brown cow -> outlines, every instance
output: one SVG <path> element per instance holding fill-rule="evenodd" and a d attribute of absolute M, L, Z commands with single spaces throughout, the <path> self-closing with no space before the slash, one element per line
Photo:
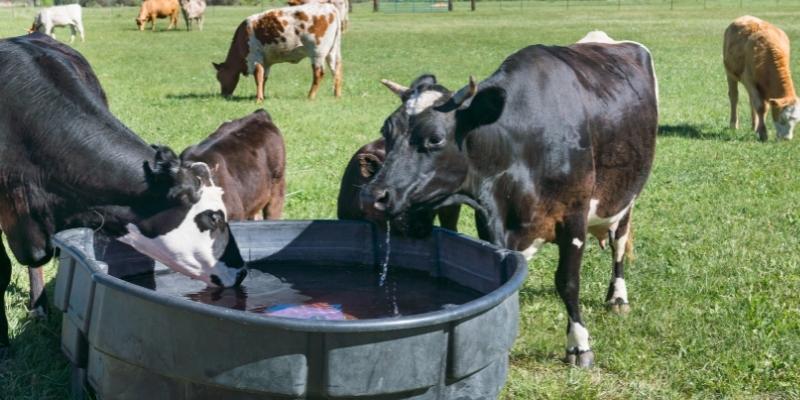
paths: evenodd
<path fill-rule="evenodd" d="M 153 31 L 155 31 L 156 18 L 170 18 L 170 22 L 167 29 L 169 30 L 177 27 L 178 15 L 181 9 L 178 0 L 146 0 L 141 4 L 139 16 L 135 20 L 140 31 L 144 31 L 146 22 L 151 22 Z"/>
<path fill-rule="evenodd" d="M 314 3 L 329 3 L 334 5 L 339 11 L 342 23 L 342 32 L 346 32 L 349 24 L 349 0 L 288 0 L 286 5 L 293 6 L 297 6 L 305 4 Z"/>
<path fill-rule="evenodd" d="M 339 219 L 352 220 L 369 220 L 374 222 L 384 230 L 386 226 L 386 218 L 384 212 L 376 209 L 370 204 L 360 205 L 360 192 L 362 187 L 371 181 L 375 174 L 381 169 L 386 156 L 385 139 L 381 138 L 361 147 L 351 158 L 342 177 L 337 206 L 337 215 Z M 434 217 L 433 213 L 416 213 L 401 223 L 393 223 L 392 227 L 394 232 L 405 233 L 409 230 L 413 230 L 417 233 L 425 234 L 432 226 Z M 436 213 L 442 227 L 456 231 L 460 212 L 460 204 L 439 208 Z"/>
<path fill-rule="evenodd" d="M 210 166 L 215 184 L 219 185 L 224 191 L 223 198 L 227 212 L 227 220 L 242 220 L 279 219 L 283 210 L 285 186 L 285 148 L 280 130 L 275 126 L 267 112 L 262 109 L 242 118 L 224 123 L 206 139 L 198 144 L 185 149 L 181 155 L 181 160 L 203 162 Z"/>
<path fill-rule="evenodd" d="M 724 36 L 723 61 L 726 70 L 730 103 L 730 127 L 734 129 L 738 128 L 738 117 L 737 113 L 738 91 L 737 82 L 741 82 L 748 92 L 751 106 L 751 129 L 755 129 L 762 141 L 767 140 L 767 131 L 765 121 L 768 103 L 772 111 L 772 115 L 778 139 L 792 139 L 794 127 L 800 119 L 800 101 L 796 95 L 791 78 L 790 67 L 790 48 L 788 36 L 780 29 L 767 22 L 751 16 L 743 16 L 733 21 L 726 30 Z"/>
<path fill-rule="evenodd" d="M 338 10 L 333 5 L 316 3 L 293 7 L 286 7 L 252 15 L 240 24 L 235 33 L 225 61 L 220 64 L 212 63 L 217 71 L 217 79 L 220 83 L 222 96 L 229 97 L 237 86 L 240 74 L 247 75 L 254 74 L 257 88 L 257 102 L 264 100 L 264 84 L 267 79 L 272 65 L 285 62 L 296 63 L 306 57 L 310 58 L 313 72 L 313 82 L 308 95 L 308 99 L 314 99 L 324 74 L 323 63 L 326 63 L 334 74 L 334 94 L 337 98 L 341 96 L 342 75 L 341 49 L 341 24 Z"/>

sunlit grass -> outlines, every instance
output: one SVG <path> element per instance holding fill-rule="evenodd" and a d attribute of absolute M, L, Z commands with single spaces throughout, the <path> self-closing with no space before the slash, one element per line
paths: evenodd
<path fill-rule="evenodd" d="M 672 12 L 663 1 L 647 7 L 571 6 L 569 10 L 555 3 L 509 7 L 479 3 L 479 12 L 470 13 L 462 2 L 452 14 L 371 14 L 368 4 L 359 5 L 351 17 L 351 29 L 344 37 L 345 90 L 341 101 L 332 98 L 332 82 L 328 73 L 316 102 L 304 99 L 312 79 L 309 63 L 275 65 L 267 85 L 265 107 L 282 130 L 288 149 L 286 219 L 335 218 L 335 199 L 342 170 L 355 148 L 377 137 L 384 118 L 398 106 L 398 100 L 377 82 L 383 77 L 406 83 L 421 73 L 434 72 L 442 83 L 454 90 L 467 82 L 468 76 L 486 77 L 512 52 L 530 43 L 569 44 L 593 29 L 603 29 L 615 38 L 639 41 L 652 49 L 661 91 L 661 130 L 653 174 L 635 210 L 636 261 L 626 270 L 633 311 L 626 318 L 607 314 L 601 305 L 610 275 L 611 258 L 592 242 L 584 259 L 581 303 L 597 357 L 597 367 L 587 372 L 562 365 L 566 314 L 553 289 L 556 248 L 546 247 L 530 264 L 531 275 L 521 293 L 522 319 L 504 399 L 574 398 L 800 398 L 800 210 L 800 141 L 758 143 L 754 132 L 727 130 L 727 90 L 721 63 L 722 31 L 735 17 L 751 12 L 780 26 L 800 44 L 800 3 L 746 0 L 744 9 L 718 6 L 704 11 L 700 2 L 685 3 Z M 220 98 L 210 62 L 223 60 L 235 26 L 256 8 L 210 8 L 203 32 L 136 32 L 134 8 L 85 9 L 87 42 L 75 44 L 93 66 L 108 95 L 113 113 L 148 141 L 168 144 L 178 150 L 203 138 L 223 122 L 257 110 L 253 80 L 243 78 L 232 102 Z M 46 324 L 30 322 L 26 317 L 27 273 L 16 267 L 7 298 L 14 351 L 13 359 L 0 363 L 0 398 L 22 399 L 65 398 L 68 388 L 66 362 L 59 349 L 60 321 L 54 314 Z M 0 10 L 0 37 L 21 34 L 33 18 L 32 9 L 16 9 L 13 18 L 9 10 Z M 464 217 L 462 230 L 474 232 L 470 217 Z M 800 78 L 797 54 L 791 67 Z M 68 37 L 67 29 L 58 30 L 60 40 Z M 748 126 L 750 117 L 742 111 L 740 118 Z"/>

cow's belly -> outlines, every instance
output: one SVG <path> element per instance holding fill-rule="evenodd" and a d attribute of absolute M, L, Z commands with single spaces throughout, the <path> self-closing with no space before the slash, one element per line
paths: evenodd
<path fill-rule="evenodd" d="M 615 230 L 621 221 L 633 206 L 634 200 L 632 200 L 616 213 L 606 216 L 602 216 L 598 215 L 598 210 L 600 207 L 600 200 L 596 199 L 590 199 L 590 208 L 587 215 L 587 228 L 588 232 L 603 241 L 607 236 L 609 230 Z"/>

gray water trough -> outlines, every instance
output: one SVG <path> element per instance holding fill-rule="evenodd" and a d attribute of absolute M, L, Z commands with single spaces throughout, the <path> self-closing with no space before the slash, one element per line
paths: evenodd
<path fill-rule="evenodd" d="M 119 278 L 144 273 L 165 273 L 149 259 L 126 246 L 83 228 L 57 233 L 55 241 L 61 252 L 54 296 L 55 306 L 63 312 L 62 350 L 73 365 L 73 388 L 78 395 L 84 388 L 102 399 L 483 399 L 497 398 L 506 378 L 509 352 L 518 331 L 518 290 L 526 277 L 526 262 L 521 255 L 437 227 L 426 241 L 391 237 L 391 268 L 411 268 L 467 287 L 483 294 L 463 304 L 421 314 L 371 319 L 332 321 L 272 317 L 200 303 L 133 284 Z M 312 264 L 363 266 L 365 274 L 374 274 L 384 255 L 385 237 L 368 223 L 337 221 L 267 221 L 230 224 L 244 259 L 255 264 L 307 265 Z"/>

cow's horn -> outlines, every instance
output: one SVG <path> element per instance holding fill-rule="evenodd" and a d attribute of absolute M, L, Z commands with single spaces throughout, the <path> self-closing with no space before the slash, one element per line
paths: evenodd
<path fill-rule="evenodd" d="M 381 79 L 381 83 L 394 93 L 399 96 L 401 96 L 406 92 L 410 89 L 409 88 L 392 81 L 385 79 Z"/>
<path fill-rule="evenodd" d="M 453 94 L 453 100 L 456 105 L 461 105 L 467 100 L 475 95 L 477 91 L 477 85 L 474 76 L 470 76 L 468 85 L 459 90 L 454 96 Z"/>

